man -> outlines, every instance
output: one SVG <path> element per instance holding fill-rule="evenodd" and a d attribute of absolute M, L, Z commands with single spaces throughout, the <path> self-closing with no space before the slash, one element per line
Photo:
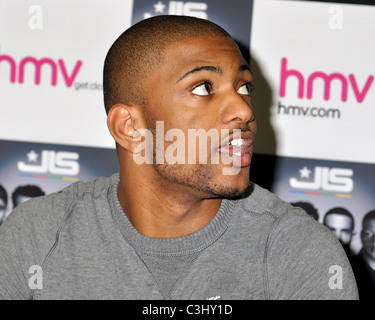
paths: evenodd
<path fill-rule="evenodd" d="M 179 16 L 161 16 L 147 19 L 131 27 L 116 40 L 107 54 L 104 69 L 104 98 L 109 129 L 116 142 L 120 167 L 119 175 L 71 185 L 60 193 L 29 201 L 15 210 L 0 231 L 1 256 L 6 260 L 0 265 L 0 296 L 4 298 L 49 299 L 335 299 L 357 299 L 357 290 L 351 268 L 339 243 L 328 229 L 312 219 L 302 210 L 282 201 L 267 191 L 249 182 L 250 165 L 256 128 L 250 101 L 252 74 L 235 43 L 223 29 L 205 20 Z M 43 272 L 42 282 L 36 275 L 29 286 L 28 269 L 36 264 Z M 206 148 L 199 142 L 202 137 L 206 138 Z"/>
<path fill-rule="evenodd" d="M 335 235 L 339 240 L 343 246 L 346 253 L 347 253 L 349 260 L 351 259 L 352 255 L 350 248 L 351 241 L 354 234 L 354 219 L 352 215 L 349 211 L 344 208 L 340 207 L 336 207 L 329 210 L 325 215 L 323 220 L 323 224 L 329 228 Z"/>
<path fill-rule="evenodd" d="M 362 229 L 360 234 L 362 245 L 362 247 L 358 254 L 355 258 L 353 264 L 353 268 L 358 286 L 359 294 L 361 300 L 369 300 L 374 301 L 375 295 L 375 210 L 371 210 L 365 215 L 362 220 Z"/>
<path fill-rule="evenodd" d="M 319 221 L 319 214 L 318 210 L 312 203 L 303 201 L 299 201 L 295 202 L 291 202 L 291 206 L 292 205 L 295 207 L 299 207 L 303 209 L 311 216 L 316 220 Z"/>
<path fill-rule="evenodd" d="M 0 187 L 0 226 L 1 224 L 5 218 L 8 201 L 8 197 L 7 193 L 5 189 L 1 184 Z"/>
<path fill-rule="evenodd" d="M 22 203 L 30 199 L 35 197 L 39 197 L 45 195 L 45 193 L 39 186 L 35 185 L 25 185 L 21 186 L 18 186 L 12 193 L 12 197 L 13 209 L 21 203 Z"/>

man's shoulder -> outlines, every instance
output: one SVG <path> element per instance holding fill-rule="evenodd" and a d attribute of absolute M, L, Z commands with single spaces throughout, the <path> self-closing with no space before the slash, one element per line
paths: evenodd
<path fill-rule="evenodd" d="M 303 209 L 295 206 L 281 199 L 277 195 L 253 183 L 251 194 L 243 200 L 242 207 L 250 213 L 256 214 L 260 216 L 267 216 L 270 222 L 269 235 L 269 245 L 281 252 L 280 247 L 284 247 L 284 249 L 311 246 L 315 247 L 318 251 L 323 249 L 339 255 L 345 255 L 338 240 L 330 230 L 320 222 L 316 220 Z"/>
<path fill-rule="evenodd" d="M 250 189 L 249 195 L 241 200 L 242 208 L 250 214 L 256 215 L 269 218 L 270 221 L 278 232 L 283 233 L 299 233 L 303 230 L 309 230 L 308 233 L 312 232 L 315 234 L 326 234 L 330 237 L 331 233 L 327 228 L 317 221 L 302 208 L 293 206 L 292 204 L 280 198 L 275 194 L 268 190 L 258 185 L 253 183 Z"/>
<path fill-rule="evenodd" d="M 293 206 L 287 202 L 281 199 L 275 194 L 268 190 L 254 183 L 252 183 L 249 188 L 248 195 L 242 199 L 242 207 L 247 211 L 257 214 L 267 214 L 271 216 L 275 219 L 279 219 L 285 212 L 293 209 Z"/>
<path fill-rule="evenodd" d="M 86 182 L 82 181 L 78 181 L 66 187 L 57 193 L 53 193 L 44 197 L 45 200 L 48 196 L 53 197 L 60 197 L 61 199 L 72 200 L 80 199 L 86 195 L 94 197 L 99 197 L 102 193 L 107 191 L 112 185 L 118 181 L 119 175 L 114 173 L 111 177 L 98 177 Z M 38 198 L 43 200 L 43 197 Z"/>
<path fill-rule="evenodd" d="M 252 185 L 252 193 L 243 201 L 242 206 L 250 212 L 254 212 L 259 216 L 268 218 L 268 226 L 263 225 L 262 232 L 266 234 L 265 257 L 265 264 L 267 271 L 267 281 L 269 299 L 358 299 L 356 286 L 350 265 L 344 250 L 336 236 L 325 226 L 310 215 L 303 209 L 282 200 L 276 195 L 256 185 Z M 344 283 L 345 290 L 330 290 L 329 281 L 331 275 L 332 266 L 340 268 L 345 276 Z M 278 288 L 282 288 L 284 283 L 288 283 L 287 290 L 279 292 Z"/>

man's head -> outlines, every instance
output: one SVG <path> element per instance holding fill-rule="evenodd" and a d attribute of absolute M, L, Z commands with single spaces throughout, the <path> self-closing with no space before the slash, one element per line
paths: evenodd
<path fill-rule="evenodd" d="M 108 118 L 108 127 L 118 146 L 120 165 L 120 169 L 133 163 L 131 168 L 150 178 L 156 173 L 158 184 L 162 180 L 167 188 L 176 187 L 184 187 L 208 197 L 237 197 L 246 190 L 249 182 L 249 169 L 256 129 L 254 116 L 250 104 L 250 91 L 252 83 L 252 74 L 237 45 L 227 32 L 212 22 L 196 18 L 179 16 L 160 16 L 144 20 L 125 31 L 113 44 L 107 56 L 104 69 L 104 97 Z M 152 166 L 134 166 L 134 157 L 141 143 L 134 138 L 143 128 L 152 132 Z M 202 138 L 207 141 L 205 161 L 201 161 L 200 155 Z M 232 159 L 231 165 L 222 159 Z M 158 130 L 157 124 L 161 125 L 162 131 Z M 226 176 L 223 172 L 230 172 Z"/>
<path fill-rule="evenodd" d="M 5 217 L 5 214 L 7 206 L 8 201 L 8 197 L 7 193 L 5 189 L 1 184 L 0 187 L 0 225 Z"/>
<path fill-rule="evenodd" d="M 209 21 L 190 17 L 180 16 L 157 16 L 140 22 L 131 27 L 121 34 L 113 44 L 108 52 L 105 60 L 103 78 L 104 101 L 107 114 L 110 108 L 117 103 L 128 105 L 143 105 L 146 103 L 145 90 L 145 82 L 152 72 L 160 66 L 163 62 L 163 51 L 166 46 L 171 43 L 188 38 L 199 36 L 216 37 L 231 37 L 228 33 L 220 27 Z"/>
<path fill-rule="evenodd" d="M 349 245 L 352 239 L 354 227 L 354 219 L 352 215 L 349 211 L 345 209 L 340 207 L 336 207 L 329 210 L 324 217 L 323 224 L 329 228 L 333 232 L 343 245 Z"/>
<path fill-rule="evenodd" d="M 20 186 L 15 189 L 12 194 L 12 196 L 13 208 L 14 208 L 20 204 L 32 198 L 41 196 L 45 195 L 45 192 L 41 190 L 41 188 L 35 185 L 23 185 L 25 186 Z"/>
<path fill-rule="evenodd" d="M 365 215 L 362 221 L 361 239 L 363 247 L 362 248 L 363 253 L 370 258 L 374 260 L 375 260 L 375 210 L 372 210 Z"/>
<path fill-rule="evenodd" d="M 299 207 L 305 210 L 307 214 L 308 214 L 318 221 L 319 219 L 319 213 L 317 209 L 312 204 L 308 202 L 300 201 L 298 202 L 292 202 L 291 205 L 293 205 L 295 207 Z"/>

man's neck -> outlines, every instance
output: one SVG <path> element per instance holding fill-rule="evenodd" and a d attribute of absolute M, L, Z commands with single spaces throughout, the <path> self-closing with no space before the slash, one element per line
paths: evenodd
<path fill-rule="evenodd" d="M 120 172 L 120 182 L 118 191 L 118 195 L 121 205 L 129 219 L 137 230 L 146 236 L 158 238 L 173 238 L 183 236 L 195 232 L 207 224 L 215 215 L 220 207 L 221 199 L 216 198 L 212 199 L 202 198 L 192 192 L 189 192 L 188 187 L 168 183 L 164 183 L 162 177 L 155 177 L 147 182 L 143 180 L 144 176 L 137 176 L 132 174 L 128 171 L 124 170 Z"/>

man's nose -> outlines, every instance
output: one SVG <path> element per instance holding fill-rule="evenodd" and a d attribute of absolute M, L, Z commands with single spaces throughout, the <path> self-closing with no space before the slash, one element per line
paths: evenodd
<path fill-rule="evenodd" d="M 333 232 L 337 238 L 341 240 L 342 236 L 341 238 L 341 234 L 340 230 L 333 230 Z"/>
<path fill-rule="evenodd" d="M 237 122 L 239 124 L 247 123 L 255 120 L 252 108 L 250 104 L 240 95 L 234 90 L 225 100 L 224 106 L 222 114 L 222 119 L 223 123 Z"/>

